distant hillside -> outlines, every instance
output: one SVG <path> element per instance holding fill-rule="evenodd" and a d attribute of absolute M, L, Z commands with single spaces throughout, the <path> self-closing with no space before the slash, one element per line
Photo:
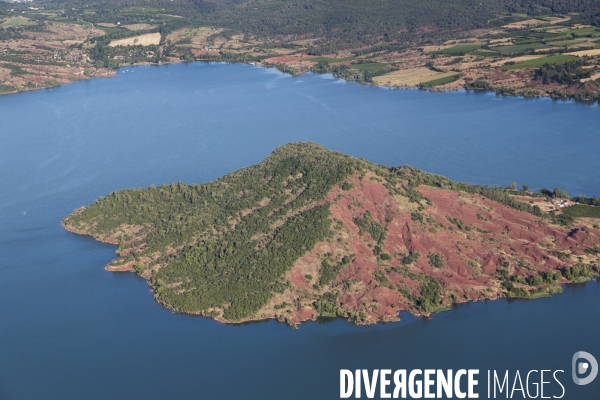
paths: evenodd
<path fill-rule="evenodd" d="M 600 230 L 588 222 L 566 227 L 573 222 L 543 214 L 545 196 L 507 189 L 496 189 L 462 184 L 406 166 L 389 168 L 337 153 L 311 143 L 293 143 L 278 148 L 264 162 L 231 173 L 213 182 L 199 185 L 176 184 L 114 192 L 65 218 L 63 224 L 69 231 L 92 236 L 101 241 L 118 244 L 118 258 L 106 268 L 112 271 L 135 271 L 150 282 L 157 301 L 177 312 L 202 315 L 227 322 L 274 318 L 293 324 L 321 315 L 346 317 L 359 324 L 396 320 L 399 310 L 426 315 L 455 303 L 486 298 L 509 297 L 535 298 L 560 291 L 559 282 L 585 280 L 598 271 Z"/>
<path fill-rule="evenodd" d="M 499 25 L 516 20 L 510 13 L 522 13 L 532 15 L 575 12 L 581 13 L 573 18 L 585 23 L 598 22 L 600 6 L 596 0 L 455 0 L 451 2 L 443 0 L 426 0 L 422 1 L 400 0 L 371 1 L 367 0 L 300 0 L 296 1 L 276 0 L 134 0 L 126 2 L 111 0 L 102 0 L 91 2 L 84 0 L 60 0 L 48 2 L 53 6 L 60 8 L 86 10 L 79 16 L 90 22 L 119 22 L 123 24 L 150 21 L 161 22 L 168 29 L 191 24 L 225 27 L 234 32 L 248 33 L 258 38 L 270 38 L 296 36 L 320 39 L 316 48 L 329 52 L 345 48 L 354 48 L 383 41 L 392 42 L 420 35 L 447 33 Z M 162 13 L 185 17 L 167 19 L 161 18 Z"/>

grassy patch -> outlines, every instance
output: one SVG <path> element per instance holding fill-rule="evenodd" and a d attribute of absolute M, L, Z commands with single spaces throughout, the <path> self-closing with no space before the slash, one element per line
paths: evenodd
<path fill-rule="evenodd" d="M 574 206 L 567 207 L 563 209 L 563 213 L 570 216 L 575 217 L 581 217 L 600 218 L 600 207 L 591 206 L 585 205 L 572 205 Z"/>
<path fill-rule="evenodd" d="M 112 27 L 96 26 L 96 28 L 101 30 L 105 32 L 108 35 L 110 35 L 121 30 L 121 28 L 116 27 Z"/>
<path fill-rule="evenodd" d="M 548 46 L 542 43 L 539 43 L 535 43 L 523 44 L 519 45 L 507 46 L 497 46 L 492 49 L 502 54 L 520 53 L 526 51 L 540 49 L 548 48 Z"/>
<path fill-rule="evenodd" d="M 516 63 L 512 65 L 507 65 L 503 66 L 504 71 L 505 70 L 521 69 L 539 67 L 545 64 L 560 64 L 572 61 L 578 60 L 578 57 L 574 56 L 566 55 L 554 55 L 546 57 L 523 61 Z"/>
<path fill-rule="evenodd" d="M 579 44 L 587 40 L 588 39 L 579 38 L 581 39 L 566 40 L 550 42 L 549 44 L 550 46 L 561 47 L 565 47 L 574 45 Z"/>
<path fill-rule="evenodd" d="M 530 37 L 540 39 L 553 39 L 566 38 L 570 37 L 570 35 L 565 33 L 557 33 L 542 32 L 538 33 L 531 34 Z"/>
<path fill-rule="evenodd" d="M 425 82 L 422 83 L 422 86 L 428 87 L 432 87 L 434 86 L 447 84 L 455 81 L 461 75 L 460 73 L 456 73 L 456 74 L 440 78 Z"/>
<path fill-rule="evenodd" d="M 448 48 L 433 52 L 435 54 L 451 54 L 458 55 L 467 53 L 478 49 L 482 47 L 486 42 L 479 42 L 477 43 L 471 43 L 459 44 Z"/>
<path fill-rule="evenodd" d="M 492 50 L 484 49 L 480 49 L 478 50 L 473 51 L 469 54 L 471 54 L 479 56 L 490 57 L 497 56 L 498 54 L 498 52 Z"/>
<path fill-rule="evenodd" d="M 588 28 L 573 29 L 569 31 L 571 33 L 575 35 L 583 35 L 590 34 L 598 32 L 598 28 L 594 27 L 586 27 Z"/>
<path fill-rule="evenodd" d="M 8 20 L 1 24 L 2 27 L 14 27 L 30 25 L 34 25 L 35 23 L 26 18 L 22 17 L 15 17 Z"/>

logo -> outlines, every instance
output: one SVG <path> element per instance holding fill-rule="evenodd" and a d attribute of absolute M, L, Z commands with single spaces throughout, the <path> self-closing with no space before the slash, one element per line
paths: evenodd
<path fill-rule="evenodd" d="M 575 384 L 580 385 L 586 385 L 592 382 L 596 377 L 598 373 L 598 364 L 596 359 L 589 353 L 582 351 L 580 351 L 575 353 L 572 359 L 572 377 Z M 588 376 L 584 378 L 580 378 L 577 376 L 586 374 L 588 370 L 590 371 Z"/>

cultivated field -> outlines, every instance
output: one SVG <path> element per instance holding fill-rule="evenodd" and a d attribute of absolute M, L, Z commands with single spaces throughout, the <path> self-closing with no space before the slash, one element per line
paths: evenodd
<path fill-rule="evenodd" d="M 406 87 L 414 87 L 421 83 L 439 79 L 442 78 L 456 75 L 456 72 L 450 72 L 442 73 L 431 70 L 428 68 L 423 67 L 419 68 L 415 68 L 404 70 L 395 71 L 385 75 L 374 77 L 373 80 L 377 85 L 384 85 Z"/>
<path fill-rule="evenodd" d="M 543 55 L 524 55 L 526 56 L 521 56 L 508 59 L 504 59 L 490 64 L 492 66 L 502 66 L 509 62 L 519 63 L 520 62 L 532 60 L 544 57 Z"/>
<path fill-rule="evenodd" d="M 139 23 L 135 24 L 123 25 L 124 28 L 134 31 L 148 30 L 153 28 L 154 26 L 147 23 Z"/>
<path fill-rule="evenodd" d="M 513 65 L 506 65 L 502 68 L 505 70 L 521 69 L 539 67 L 545 64 L 562 64 L 567 62 L 576 60 L 576 57 L 571 55 L 554 55 L 552 56 L 543 57 L 519 62 Z"/>
<path fill-rule="evenodd" d="M 113 47 L 118 46 L 123 46 L 140 45 L 144 46 L 153 45 L 159 45 L 161 36 L 160 33 L 152 33 L 128 38 L 116 40 L 111 42 L 109 46 Z"/>
<path fill-rule="evenodd" d="M 487 43 L 484 42 L 478 42 L 474 43 L 463 43 L 459 44 L 446 48 L 434 52 L 434 53 L 441 54 L 462 54 L 478 49 L 483 45 Z"/>
<path fill-rule="evenodd" d="M 207 38 L 212 35 L 220 32 L 222 29 L 217 30 L 213 28 L 209 27 L 200 27 L 198 28 L 185 28 L 177 30 L 169 34 L 166 38 L 172 42 L 172 43 L 187 42 L 192 45 L 203 45 L 207 44 Z"/>
<path fill-rule="evenodd" d="M 15 17 L 7 20 L 0 25 L 1 26 L 5 28 L 11 27 L 15 27 L 29 25 L 35 24 L 32 22 L 28 19 L 23 17 Z"/>
<path fill-rule="evenodd" d="M 588 50 L 585 50 L 567 53 L 569 55 L 580 57 L 591 57 L 600 55 L 600 49 L 592 49 Z"/>

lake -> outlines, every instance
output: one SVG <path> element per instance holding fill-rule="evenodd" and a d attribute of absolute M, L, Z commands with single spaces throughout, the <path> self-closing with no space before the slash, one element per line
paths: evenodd
<path fill-rule="evenodd" d="M 559 187 L 573 194 L 600 195 L 598 170 L 600 106 L 537 99 L 499 97 L 488 93 L 403 91 L 362 86 L 323 75 L 288 76 L 271 69 L 242 65 L 194 63 L 155 67 L 123 68 L 116 78 L 80 82 L 52 89 L 0 97 L 0 264 L 0 399 L 199 399 L 339 399 L 339 369 L 479 368 L 482 390 L 487 369 L 503 370 L 562 369 L 567 399 L 597 399 L 599 380 L 587 386 L 575 386 L 570 378 L 571 356 L 581 350 L 600 356 L 600 283 L 566 286 L 564 294 L 541 300 L 481 302 L 458 306 L 429 320 L 403 315 L 400 323 L 358 327 L 339 319 L 305 323 L 297 331 L 275 321 L 227 326 L 201 317 L 176 315 L 156 304 L 145 281 L 129 273 L 109 273 L 102 269 L 115 255 L 115 247 L 63 231 L 59 221 L 74 210 L 113 190 L 174 182 L 199 183 L 211 181 L 235 169 L 262 161 L 275 147 L 293 141 L 313 141 L 332 149 L 389 166 L 407 164 L 463 182 L 494 185 L 527 184 L 534 189 Z"/>

